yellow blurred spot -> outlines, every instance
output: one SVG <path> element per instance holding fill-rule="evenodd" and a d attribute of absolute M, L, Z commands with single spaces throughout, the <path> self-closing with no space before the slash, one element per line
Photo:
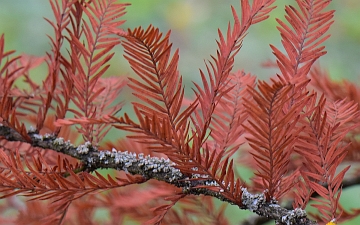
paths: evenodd
<path fill-rule="evenodd" d="M 334 222 L 336 221 L 334 221 L 333 220 L 329 222 L 325 225 L 338 225 Z"/>
<path fill-rule="evenodd" d="M 177 2 L 172 3 L 167 11 L 166 16 L 166 18 L 169 24 L 176 29 L 183 29 L 188 26 L 191 21 L 194 14 L 194 12 L 191 4 L 187 2 L 179 1 L 175 1 Z"/>

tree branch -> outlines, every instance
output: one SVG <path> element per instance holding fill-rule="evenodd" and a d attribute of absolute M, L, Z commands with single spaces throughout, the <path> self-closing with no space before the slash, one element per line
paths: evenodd
<path fill-rule="evenodd" d="M 242 225 L 262 225 L 267 223 L 273 219 L 255 215 L 248 218 L 241 223 L 239 224 Z M 354 177 L 342 180 L 342 189 L 345 189 L 352 186 L 360 184 L 360 176 L 356 177 Z M 283 208 L 287 209 L 291 209 L 292 207 L 292 201 L 288 201 L 284 206 L 283 204 Z M 319 194 L 315 192 L 310 196 L 313 198 L 319 197 Z M 326 185 L 328 184 L 323 184 L 324 187 L 328 186 Z"/>
<path fill-rule="evenodd" d="M 40 135 L 35 131 L 32 130 L 27 133 L 31 139 L 31 146 L 46 149 L 50 149 L 73 157 L 81 161 L 84 166 L 84 170 L 90 172 L 99 169 L 113 169 L 127 172 L 134 175 L 142 175 L 146 180 L 153 179 L 163 181 L 181 188 L 185 194 L 202 195 L 206 195 L 214 197 L 231 204 L 236 204 L 222 195 L 221 191 L 214 191 L 210 188 L 220 186 L 214 181 L 198 174 L 196 174 L 196 168 L 194 168 L 194 173 L 190 178 L 184 175 L 176 168 L 176 164 L 167 159 L 155 157 L 145 156 L 142 154 L 136 155 L 136 153 L 122 152 L 115 149 L 110 150 L 99 150 L 88 142 L 77 147 L 60 137 L 59 138 L 51 134 Z M 266 202 L 264 194 L 252 194 L 248 192 L 246 188 L 241 188 L 242 192 L 242 204 L 239 208 L 245 210 L 249 210 L 259 215 L 273 219 L 280 225 L 317 225 L 317 223 L 308 219 L 305 211 L 301 209 L 289 210 L 280 206 L 276 201 Z M 0 125 L 0 135 L 9 141 L 18 141 L 25 142 L 17 132 L 8 127 Z"/>

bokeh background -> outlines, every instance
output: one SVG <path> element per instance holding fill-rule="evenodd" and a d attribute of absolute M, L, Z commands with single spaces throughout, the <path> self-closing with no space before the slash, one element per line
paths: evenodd
<path fill-rule="evenodd" d="M 210 59 L 210 55 L 216 53 L 217 29 L 226 30 L 228 22 L 232 20 L 230 5 L 234 6 L 240 12 L 240 0 L 128 0 L 132 5 L 128 7 L 127 13 L 124 17 L 127 21 L 123 29 L 141 26 L 146 27 L 152 24 L 165 33 L 171 28 L 172 32 L 171 39 L 175 48 L 180 48 L 180 62 L 179 69 L 184 78 L 187 91 L 187 97 L 191 97 L 192 81 L 200 83 L 199 68 L 204 69 L 204 60 Z M 52 28 L 42 17 L 53 18 L 49 3 L 45 0 L 0 0 L 0 34 L 5 33 L 5 44 L 6 50 L 15 50 L 20 53 L 42 56 L 46 51 L 50 51 L 49 39 L 45 34 L 52 35 Z M 332 2 L 329 8 L 336 9 L 335 22 L 329 31 L 333 36 L 325 43 L 328 54 L 319 59 L 321 67 L 329 72 L 334 80 L 348 79 L 355 83 L 358 83 L 360 72 L 360 0 L 343 0 Z M 261 63 L 270 60 L 274 60 L 269 44 L 281 48 L 279 32 L 276 28 L 277 24 L 275 18 L 284 19 L 284 4 L 294 4 L 295 0 L 277 0 L 278 8 L 273 11 L 269 19 L 250 28 L 249 34 L 245 38 L 242 49 L 236 58 L 235 69 L 242 69 L 256 75 L 261 79 L 267 80 L 278 71 L 261 67 Z M 132 71 L 122 56 L 122 48 L 118 47 L 107 75 L 132 75 Z M 346 208 L 356 207 L 360 208 L 360 186 L 354 186 L 343 191 L 342 202 Z M 234 216 L 234 225 L 247 216 L 248 212 L 239 213 L 237 207 L 229 207 L 228 214 Z M 46 73 L 46 65 L 34 71 L 34 75 L 39 81 Z M 344 225 L 360 224 L 360 218 L 344 223 Z"/>

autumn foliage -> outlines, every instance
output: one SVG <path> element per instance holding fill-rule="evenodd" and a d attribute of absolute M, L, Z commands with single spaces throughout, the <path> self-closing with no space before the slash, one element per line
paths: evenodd
<path fill-rule="evenodd" d="M 347 211 L 339 202 L 343 188 L 356 183 L 358 168 L 349 173 L 350 163 L 359 161 L 359 87 L 348 82 L 338 83 L 332 82 L 315 62 L 326 53 L 324 43 L 330 36 L 328 31 L 333 22 L 334 10 L 327 10 L 330 0 L 291 0 L 285 10 L 285 21 L 277 19 L 282 46 L 270 45 L 276 60 L 270 65 L 279 69 L 278 73 L 266 81 L 258 80 L 255 75 L 234 68 L 234 58 L 240 51 L 250 27 L 267 19 L 276 5 L 276 0 L 240 0 L 240 7 L 230 7 L 233 18 L 226 31 L 218 31 L 217 50 L 200 72 L 201 82 L 192 85 L 194 99 L 185 99 L 185 87 L 178 66 L 180 54 L 179 49 L 173 50 L 169 32 L 165 33 L 153 26 L 128 29 L 122 17 L 129 5 L 112 0 L 49 0 L 55 20 L 47 20 L 55 32 L 49 35 L 51 50 L 42 57 L 16 56 L 14 51 L 5 51 L 5 35 L 0 37 L 0 191 L 3 202 L 0 206 L 1 224 L 126 224 L 129 220 L 147 224 L 231 224 L 231 220 L 225 215 L 226 207 L 230 204 L 276 221 L 276 224 L 323 224 L 351 219 L 359 214 L 360 208 Z M 128 78 L 121 76 L 105 77 L 116 45 L 123 46 L 123 55 L 136 75 Z M 28 72 L 43 63 L 47 65 L 48 73 L 41 83 L 35 82 Z M 254 170 L 254 176 L 247 182 L 236 170 L 240 164 Z M 127 86 L 137 100 L 131 103 L 123 98 L 121 92 Z M 126 137 L 106 138 L 110 129 L 126 131 Z M 101 222 L 93 215 L 101 208 L 107 211 Z M 122 110 L 123 104 L 132 104 L 134 110 L 126 112 Z M 16 216 L 5 216 L 8 209 L 16 209 Z M 27 89 L 17 88 L 17 82 L 26 83 Z M 305 207 L 312 208 L 312 213 L 305 213 Z M 215 197 L 225 203 L 214 202 Z"/>

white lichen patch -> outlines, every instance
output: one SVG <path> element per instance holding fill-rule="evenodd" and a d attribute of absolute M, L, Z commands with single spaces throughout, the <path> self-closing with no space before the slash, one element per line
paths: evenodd
<path fill-rule="evenodd" d="M 100 151 L 99 154 L 99 159 L 101 160 L 105 159 L 105 153 L 102 151 Z"/>
<path fill-rule="evenodd" d="M 35 128 L 32 126 L 30 126 L 28 130 L 28 132 L 30 132 L 31 133 L 36 132 L 36 128 Z"/>
<path fill-rule="evenodd" d="M 44 138 L 50 138 L 54 135 L 47 133 L 45 135 L 44 133 Z"/>
<path fill-rule="evenodd" d="M 87 160 L 89 164 L 92 164 L 94 161 L 92 157 L 88 157 Z"/>
<path fill-rule="evenodd" d="M 85 144 L 83 145 L 79 145 L 76 150 L 78 150 L 76 151 L 80 154 L 87 154 L 89 151 L 90 146 L 91 148 L 91 143 L 89 142 L 85 142 Z"/>
<path fill-rule="evenodd" d="M 130 153 L 127 151 L 123 152 L 112 149 L 111 151 L 105 150 L 107 151 L 99 151 L 99 157 L 100 161 L 109 160 L 109 158 L 113 158 L 115 164 L 119 165 L 121 169 L 125 171 L 129 171 L 129 169 L 133 167 L 133 168 L 138 167 L 144 173 L 149 173 L 147 172 L 156 173 L 165 173 L 165 177 L 171 182 L 182 177 L 181 171 L 173 167 L 176 165 L 168 159 L 148 156 L 144 156 L 141 152 L 137 157 L 137 153 Z M 166 177 L 166 174 L 172 174 L 172 177 Z"/>
<path fill-rule="evenodd" d="M 286 215 L 282 216 L 281 221 L 281 222 L 286 224 L 289 225 L 296 225 L 291 222 L 292 220 L 293 222 L 295 218 L 303 218 L 307 216 L 306 211 L 301 209 L 302 208 L 297 208 L 293 210 L 290 210 Z"/>
<path fill-rule="evenodd" d="M 255 195 L 248 192 L 246 188 L 242 188 L 242 202 L 244 206 L 246 206 L 249 210 L 253 212 L 259 209 L 265 202 L 265 198 L 264 194 L 255 194 Z"/>
<path fill-rule="evenodd" d="M 70 147 L 75 147 L 71 144 L 70 140 L 66 141 L 64 141 L 64 138 L 60 137 L 58 138 L 56 138 L 53 142 L 53 144 L 59 146 L 63 146 L 67 148 Z"/>
<path fill-rule="evenodd" d="M 53 143 L 56 145 L 63 145 L 64 143 L 64 138 L 60 137 L 58 138 L 56 138 Z"/>
<path fill-rule="evenodd" d="M 220 185 L 215 181 L 207 181 L 206 180 L 205 185 L 210 186 L 216 186 L 216 187 Z"/>
<path fill-rule="evenodd" d="M 34 134 L 33 137 L 38 140 L 41 141 L 43 140 L 43 136 L 39 134 Z"/>

